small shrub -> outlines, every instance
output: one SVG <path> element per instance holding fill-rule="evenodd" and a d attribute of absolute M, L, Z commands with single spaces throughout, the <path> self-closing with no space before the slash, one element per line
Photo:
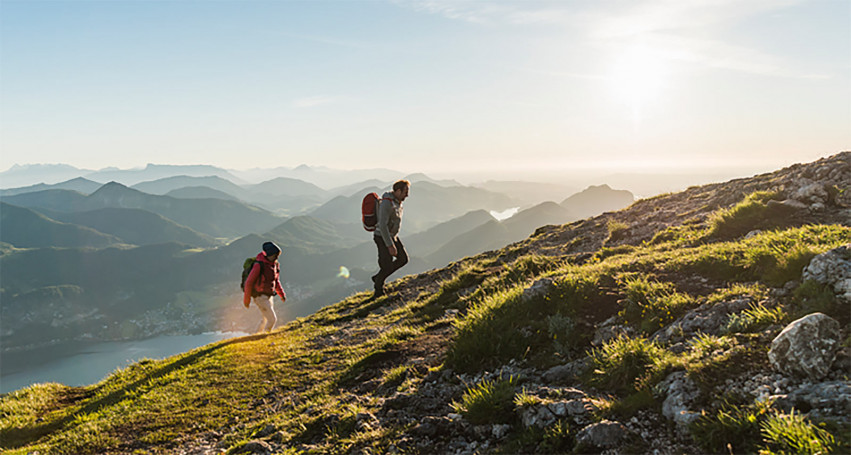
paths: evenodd
<path fill-rule="evenodd" d="M 758 304 L 751 304 L 750 308 L 738 313 L 731 314 L 722 329 L 722 333 L 731 333 L 754 332 L 773 324 L 782 322 L 788 317 L 783 309 L 779 307 L 769 309 L 760 303 Z"/>
<path fill-rule="evenodd" d="M 704 414 L 691 424 L 690 431 L 696 443 L 710 453 L 753 453 L 760 442 L 760 425 L 768 416 L 771 405 L 767 402 L 758 402 L 747 406 L 739 406 L 726 403 L 713 414 Z"/>
<path fill-rule="evenodd" d="M 823 429 L 817 427 L 804 418 L 800 413 L 795 413 L 794 408 L 790 414 L 774 413 L 761 422 L 760 427 L 765 442 L 772 452 L 804 454 L 824 454 L 832 452 L 836 445 L 834 438 L 830 433 Z"/>
<path fill-rule="evenodd" d="M 501 377 L 495 381 L 484 380 L 476 386 L 467 389 L 463 395 L 460 402 L 454 402 L 450 405 L 455 411 L 461 414 L 471 423 L 476 425 L 487 424 L 500 424 L 509 423 L 514 417 L 513 411 L 516 381 L 512 376 L 504 381 Z"/>

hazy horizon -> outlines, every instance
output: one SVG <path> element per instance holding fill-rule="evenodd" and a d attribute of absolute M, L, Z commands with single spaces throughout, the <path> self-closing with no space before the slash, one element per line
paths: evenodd
<path fill-rule="evenodd" d="M 185 2 L 181 1 L 1 1 L 0 23 L 0 169 L 27 162 L 65 162 L 84 169 L 141 167 L 147 163 L 208 164 L 229 170 L 306 164 L 344 169 L 385 168 L 430 174 L 525 174 L 576 170 L 741 167 L 761 172 L 829 156 L 851 147 L 851 3 L 837 0 L 663 1 L 464 1 L 454 0 Z"/>

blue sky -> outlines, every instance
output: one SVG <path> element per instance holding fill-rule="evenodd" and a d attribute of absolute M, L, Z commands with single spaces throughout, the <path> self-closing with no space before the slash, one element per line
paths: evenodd
<path fill-rule="evenodd" d="M 82 1 L 0 0 L 0 170 L 24 163 L 66 163 L 85 168 L 135 167 L 147 164 L 207 164 L 238 169 L 306 164 L 345 168 L 387 167 L 412 172 L 538 170 L 738 165 L 770 169 L 851 149 L 851 0 L 508 1 L 402 0 L 340 1 Z"/>

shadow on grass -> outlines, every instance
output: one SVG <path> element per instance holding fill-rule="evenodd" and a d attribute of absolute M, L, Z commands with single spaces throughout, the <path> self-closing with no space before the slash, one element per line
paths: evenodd
<path fill-rule="evenodd" d="M 270 333 L 264 333 L 229 339 L 212 344 L 155 370 L 136 381 L 106 395 L 83 405 L 80 409 L 69 414 L 58 420 L 41 423 L 33 427 L 11 428 L 0 430 L 0 449 L 12 449 L 34 443 L 46 435 L 65 428 L 79 416 L 88 414 L 119 402 L 126 396 L 131 394 L 141 387 L 153 380 L 167 375 L 194 363 L 226 346 L 258 340 L 268 337 Z M 71 391 L 84 401 L 103 386 L 99 385 L 87 393 L 80 393 L 81 388 L 72 388 Z"/>

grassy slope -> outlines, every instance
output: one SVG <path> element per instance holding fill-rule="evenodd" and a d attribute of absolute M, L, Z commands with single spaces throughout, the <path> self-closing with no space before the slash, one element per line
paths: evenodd
<path fill-rule="evenodd" d="M 416 394 L 435 371 L 450 368 L 459 372 L 480 372 L 517 358 L 541 370 L 570 358 L 588 356 L 597 367 L 586 380 L 611 397 L 597 418 L 628 415 L 638 409 L 659 406 L 641 398 L 668 372 L 684 369 L 706 391 L 731 372 L 764 367 L 754 354 L 765 350 L 764 324 L 735 326 L 723 337 L 694 342 L 688 351 L 676 355 L 649 346 L 640 335 L 648 334 L 698 305 L 716 303 L 731 295 L 747 295 L 757 302 L 771 287 L 799 277 L 802 265 L 815 255 L 851 241 L 851 227 L 838 225 L 811 225 L 770 230 L 770 218 L 728 216 L 669 229 L 640 244 L 600 248 L 593 254 L 544 256 L 530 251 L 537 238 L 455 263 L 446 268 L 393 282 L 390 296 L 368 303 L 365 294 L 356 295 L 269 334 L 220 342 L 161 361 L 143 361 L 115 373 L 97 385 L 79 388 L 50 384 L 31 387 L 0 398 L 0 446 L 10 453 L 168 453 L 178 447 L 199 447 L 216 442 L 234 450 L 259 434 L 284 446 L 323 453 L 370 447 L 385 450 L 414 424 L 364 426 L 357 416 L 377 412 L 384 399 L 397 391 Z M 554 334 L 552 322 L 566 317 L 588 327 L 617 314 L 640 334 L 628 344 L 610 344 L 599 350 L 589 350 L 588 331 Z M 800 293 L 782 303 L 782 312 L 769 322 L 785 322 L 816 309 L 839 318 L 847 338 L 848 313 L 829 298 L 808 298 L 822 293 Z M 508 439 L 504 447 L 511 451 L 535 451 L 552 433 L 530 435 L 515 426 L 518 437 Z M 719 227 L 738 222 L 755 223 L 768 230 L 748 238 L 726 238 Z M 552 278 L 553 285 L 542 297 L 522 298 L 522 291 L 542 276 Z M 628 351 L 646 356 L 628 366 L 617 359 Z M 835 435 L 839 449 L 848 449 L 841 433 Z M 620 227 L 609 224 L 609 238 L 617 236 Z M 586 231 L 567 243 L 592 235 Z M 717 346 L 731 347 L 719 356 Z"/>

